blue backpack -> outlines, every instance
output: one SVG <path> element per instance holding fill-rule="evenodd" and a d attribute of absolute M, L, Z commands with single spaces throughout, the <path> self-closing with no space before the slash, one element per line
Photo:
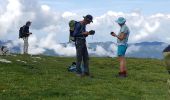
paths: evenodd
<path fill-rule="evenodd" d="M 70 72 L 77 72 L 76 63 L 77 62 L 71 62 L 73 63 L 69 66 L 68 66 L 67 70 Z M 83 65 L 84 66 L 82 62 L 81 66 L 81 70 L 84 71 Z"/>
<path fill-rule="evenodd" d="M 67 71 L 68 70 L 70 72 L 76 72 L 77 70 L 76 66 L 76 62 L 72 62 L 72 65 L 68 67 Z"/>

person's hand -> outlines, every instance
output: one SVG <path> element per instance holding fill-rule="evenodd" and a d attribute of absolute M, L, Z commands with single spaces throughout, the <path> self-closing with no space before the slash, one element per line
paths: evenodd
<path fill-rule="evenodd" d="M 111 32 L 111 35 L 115 37 L 118 36 L 113 32 Z"/>

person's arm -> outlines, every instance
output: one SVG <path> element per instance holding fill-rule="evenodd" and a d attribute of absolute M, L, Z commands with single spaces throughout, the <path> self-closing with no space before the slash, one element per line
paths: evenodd
<path fill-rule="evenodd" d="M 128 33 L 128 28 L 126 27 L 122 27 L 120 31 L 120 34 L 118 35 L 116 35 L 113 31 L 111 35 L 118 38 L 120 40 L 122 40 L 126 38 L 127 34 L 125 33 Z"/>
<path fill-rule="evenodd" d="M 90 34 L 87 30 L 86 32 L 86 26 L 85 26 L 82 32 L 82 34 L 86 37 Z"/>
<path fill-rule="evenodd" d="M 122 32 L 122 33 L 119 34 L 121 35 L 115 35 L 115 37 L 116 37 L 120 40 L 121 40 L 125 39 L 127 35 L 126 34 Z"/>
<path fill-rule="evenodd" d="M 87 30 L 86 32 L 82 32 L 83 35 L 89 35 L 89 32 Z"/>
<path fill-rule="evenodd" d="M 28 35 L 32 34 L 33 33 L 29 32 L 29 26 L 28 28 L 26 25 L 25 30 L 24 32 Z"/>

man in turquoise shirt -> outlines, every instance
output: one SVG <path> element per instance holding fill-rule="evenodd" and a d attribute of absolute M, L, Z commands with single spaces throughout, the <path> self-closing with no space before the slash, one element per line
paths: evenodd
<path fill-rule="evenodd" d="M 111 32 L 111 35 L 117 38 L 118 50 L 118 52 L 117 52 L 120 64 L 120 71 L 118 75 L 120 77 L 127 77 L 127 73 L 126 62 L 125 55 L 128 45 L 129 44 L 127 44 L 130 32 L 128 27 L 127 27 L 125 23 L 126 23 L 126 19 L 122 17 L 120 17 L 116 20 L 116 24 L 117 22 L 120 26 L 121 27 L 120 30 L 119 34 L 117 35 L 113 32 Z"/>

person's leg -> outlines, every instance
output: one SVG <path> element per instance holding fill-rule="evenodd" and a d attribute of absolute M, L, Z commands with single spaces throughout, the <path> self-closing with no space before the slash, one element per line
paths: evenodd
<path fill-rule="evenodd" d="M 89 75 L 89 57 L 86 44 L 84 44 L 84 48 L 83 51 L 84 49 L 83 55 L 84 69 L 84 73 L 85 75 Z"/>
<path fill-rule="evenodd" d="M 126 64 L 126 60 L 124 56 L 120 56 L 119 58 L 120 66 L 120 72 L 126 72 L 127 71 Z"/>
<path fill-rule="evenodd" d="M 28 37 L 26 37 L 25 44 L 26 47 L 25 48 L 26 54 L 28 54 L 28 45 L 29 47 L 28 41 Z"/>
<path fill-rule="evenodd" d="M 76 48 L 76 59 L 77 61 L 76 62 L 77 74 L 82 74 L 81 66 L 82 58 L 82 54 L 83 56 L 82 51 L 83 50 L 81 40 L 76 40 L 76 44 L 75 42 Z"/>
<path fill-rule="evenodd" d="M 27 53 L 26 52 L 26 37 L 23 37 L 24 44 L 23 49 L 23 54 Z"/>
<path fill-rule="evenodd" d="M 128 46 L 121 45 L 119 46 L 118 47 L 118 57 L 120 64 L 120 68 L 119 66 L 120 70 L 119 75 L 127 76 L 127 72 L 126 63 L 125 54 L 127 47 Z"/>

